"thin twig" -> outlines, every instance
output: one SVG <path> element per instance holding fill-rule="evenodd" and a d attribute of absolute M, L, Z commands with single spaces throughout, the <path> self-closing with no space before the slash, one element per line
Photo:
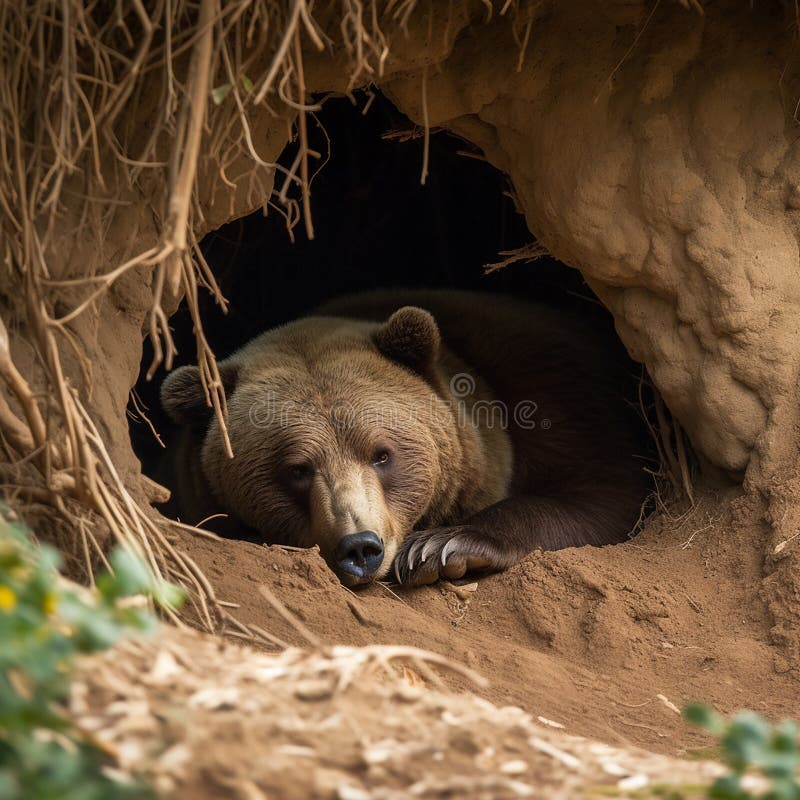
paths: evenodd
<path fill-rule="evenodd" d="M 286 621 L 305 638 L 308 643 L 315 647 L 321 647 L 321 640 L 314 634 L 264 585 L 259 586 L 259 587 L 259 592 Z"/>

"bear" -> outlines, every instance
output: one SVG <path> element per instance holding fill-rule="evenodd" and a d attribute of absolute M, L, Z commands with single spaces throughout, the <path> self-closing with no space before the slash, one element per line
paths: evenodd
<path fill-rule="evenodd" d="M 169 374 L 160 388 L 163 408 L 180 427 L 180 441 L 171 454 L 168 475 L 158 476 L 173 492 L 172 513 L 192 524 L 211 514 L 227 514 L 222 534 L 305 548 L 315 546 L 344 585 L 354 587 L 385 578 L 413 586 L 508 568 L 533 551 L 622 542 L 635 527 L 648 491 L 637 418 L 623 394 L 626 374 L 592 331 L 566 312 L 505 296 L 446 290 L 381 290 L 330 300 L 311 315 L 265 332 L 218 364 L 227 399 L 227 427 L 235 457 L 226 456 L 219 423 L 206 401 L 196 366 L 182 366 Z"/>

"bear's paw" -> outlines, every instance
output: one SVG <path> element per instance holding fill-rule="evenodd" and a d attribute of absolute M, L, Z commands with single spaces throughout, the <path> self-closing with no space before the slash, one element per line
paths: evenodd
<path fill-rule="evenodd" d="M 452 580 L 461 578 L 469 571 L 496 571 L 506 569 L 514 561 L 500 546 L 496 538 L 469 524 L 412 532 L 405 538 L 394 560 L 394 575 L 399 584 L 409 586 L 432 584 L 441 577 Z"/>

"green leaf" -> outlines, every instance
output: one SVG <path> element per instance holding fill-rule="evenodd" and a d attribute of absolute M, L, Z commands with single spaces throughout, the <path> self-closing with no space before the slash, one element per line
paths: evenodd
<path fill-rule="evenodd" d="M 220 105 L 225 99 L 232 87 L 230 83 L 225 83 L 212 89 L 211 94 L 212 100 L 216 105 Z"/>
<path fill-rule="evenodd" d="M 691 723 L 704 728 L 717 735 L 721 735 L 725 728 L 724 719 L 710 707 L 704 704 L 690 704 L 683 709 L 683 717 Z"/>
<path fill-rule="evenodd" d="M 743 711 L 734 716 L 721 740 L 722 748 L 728 762 L 734 770 L 741 772 L 745 770 L 748 765 L 759 765 L 765 763 L 769 757 L 769 726 L 760 716 L 751 711 Z"/>
<path fill-rule="evenodd" d="M 164 581 L 158 581 L 152 589 L 152 594 L 155 601 L 163 608 L 175 610 L 179 609 L 183 604 L 186 598 L 186 593 L 184 589 L 174 584 Z"/>
<path fill-rule="evenodd" d="M 242 75 L 240 80 L 243 87 L 247 93 L 253 92 L 254 87 L 253 82 L 246 75 Z"/>
<path fill-rule="evenodd" d="M 120 598 L 146 593 L 153 583 L 153 578 L 147 566 L 141 558 L 124 548 L 118 548 L 112 553 L 110 561 L 113 569 L 113 574 L 107 573 L 100 576 L 97 581 L 97 586 L 102 596 L 107 602 L 112 603 Z"/>
<path fill-rule="evenodd" d="M 120 597 L 127 597 L 147 592 L 154 582 L 153 575 L 142 558 L 125 548 L 119 548 L 111 555 L 111 562 L 116 578 Z"/>
<path fill-rule="evenodd" d="M 153 797 L 151 792 L 138 784 L 120 783 L 104 773 L 105 755 L 85 742 L 60 709 L 68 693 L 71 664 L 77 654 L 105 648 L 130 631 L 149 631 L 156 625 L 156 618 L 146 606 L 118 602 L 131 595 L 156 594 L 168 601 L 179 602 L 180 590 L 163 581 L 157 581 L 140 557 L 120 549 L 110 555 L 115 574 L 103 574 L 98 580 L 100 591 L 92 596 L 60 588 L 57 579 L 58 554 L 48 547 L 36 547 L 20 529 L 7 523 L 0 504 L 0 585 L 6 589 L 4 608 L 0 614 L 0 799 L 5 800 L 94 800 Z"/>
<path fill-rule="evenodd" d="M 791 779 L 781 779 L 774 781 L 772 787 L 760 800 L 800 800 L 800 785 L 795 780 Z"/>
<path fill-rule="evenodd" d="M 0 767 L 0 798 L 5 798 L 9 800 L 15 800 L 18 798 L 22 799 L 19 786 L 12 769 Z"/>
<path fill-rule="evenodd" d="M 797 752 L 799 731 L 797 723 L 791 720 L 784 720 L 775 727 L 773 735 L 772 746 L 776 749 L 783 751 Z"/>
<path fill-rule="evenodd" d="M 800 800 L 800 783 L 797 778 L 800 765 L 800 754 L 798 746 L 798 725 L 792 721 L 784 721 L 773 727 L 753 711 L 741 711 L 727 721 L 707 706 L 701 705 L 692 705 L 683 710 L 686 719 L 710 730 L 719 737 L 723 756 L 732 770 L 732 774 L 719 779 L 710 787 L 708 797 L 714 800 L 749 800 L 752 796 L 741 788 L 741 778 L 747 772 L 758 769 L 769 782 L 769 791 L 758 796 L 763 800 Z"/>
<path fill-rule="evenodd" d="M 750 795 L 740 787 L 740 777 L 737 775 L 729 775 L 717 779 L 712 785 L 707 796 L 712 800 L 750 800 Z"/>

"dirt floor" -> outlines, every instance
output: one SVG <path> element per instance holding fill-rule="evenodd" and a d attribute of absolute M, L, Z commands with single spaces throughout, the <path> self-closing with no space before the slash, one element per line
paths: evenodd
<path fill-rule="evenodd" d="M 760 595 L 763 573 L 765 530 L 759 500 L 735 492 L 702 495 L 691 511 L 654 516 L 639 536 L 624 545 L 534 554 L 508 572 L 462 583 L 404 590 L 377 585 L 355 593 L 342 587 L 315 551 L 295 551 L 234 541 L 214 541 L 188 534 L 180 543 L 212 581 L 220 600 L 239 605 L 233 612 L 242 622 L 257 625 L 290 644 L 305 645 L 302 634 L 258 592 L 263 584 L 324 644 L 367 645 L 378 643 L 411 645 L 443 654 L 476 670 L 491 681 L 480 693 L 497 705 L 514 705 L 564 726 L 564 731 L 620 746 L 639 746 L 673 756 L 702 753 L 709 739 L 683 722 L 677 710 L 690 701 L 702 700 L 725 712 L 747 707 L 773 718 L 800 716 L 799 687 L 779 649 L 770 643 L 771 621 Z M 466 679 L 448 678 L 452 688 L 468 688 Z"/>
<path fill-rule="evenodd" d="M 156 641 L 122 643 L 113 651 L 85 659 L 73 685 L 70 710 L 77 725 L 113 758 L 118 772 L 141 775 L 162 794 L 180 800 L 203 800 L 222 797 L 234 800 L 408 800 L 412 798 L 458 798 L 462 800 L 501 800 L 524 797 L 558 800 L 604 796 L 647 798 L 668 796 L 699 800 L 710 780 L 723 770 L 712 762 L 679 761 L 633 748 L 620 749 L 565 734 L 554 722 L 535 718 L 515 706 L 498 707 L 472 694 L 443 691 L 433 670 L 446 671 L 441 659 L 404 647 L 374 645 L 367 648 L 288 649 L 271 656 L 196 633 L 164 628 Z M 763 789 L 763 781 L 747 778 L 755 790 Z"/>

